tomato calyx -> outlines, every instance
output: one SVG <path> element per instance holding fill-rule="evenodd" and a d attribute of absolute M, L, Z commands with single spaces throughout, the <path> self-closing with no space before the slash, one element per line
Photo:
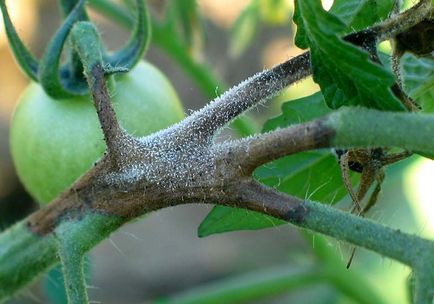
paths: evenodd
<path fill-rule="evenodd" d="M 26 47 L 20 38 L 11 20 L 4 0 L 0 0 L 0 8 L 2 12 L 6 31 L 11 48 L 19 64 L 26 75 L 31 79 L 40 83 L 46 93 L 54 99 L 62 99 L 89 94 L 89 89 L 87 85 L 86 79 L 83 74 L 83 67 L 72 45 L 66 43 L 69 39 L 71 28 L 78 22 L 89 20 L 85 10 L 85 0 L 77 0 L 61 1 L 66 18 L 51 40 L 47 47 L 41 60 L 36 59 Z M 104 45 L 100 45 L 103 61 L 103 65 L 106 69 L 106 74 L 110 74 L 123 72 L 127 72 L 137 64 L 143 56 L 147 48 L 150 37 L 150 23 L 147 9 L 144 0 L 136 0 L 136 22 L 134 30 L 129 41 L 123 48 L 112 54 L 108 54 Z M 61 64 L 60 59 L 64 48 L 68 48 L 69 60 L 65 63 Z"/>

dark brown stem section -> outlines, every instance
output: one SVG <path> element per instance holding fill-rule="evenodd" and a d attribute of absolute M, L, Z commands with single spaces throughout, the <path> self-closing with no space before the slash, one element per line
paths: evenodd
<path fill-rule="evenodd" d="M 235 195 L 238 198 L 238 202 L 233 202 L 232 206 L 235 205 L 240 208 L 243 208 L 269 215 L 282 220 L 290 222 L 294 224 L 299 224 L 303 222 L 305 216 L 308 211 L 304 205 L 304 201 L 297 198 L 277 191 L 271 188 L 265 186 L 249 178 L 246 182 L 238 184 L 238 188 Z"/>
<path fill-rule="evenodd" d="M 107 146 L 109 154 L 114 155 L 118 155 L 119 153 L 120 141 L 125 135 L 123 131 L 120 127 L 116 117 L 116 114 L 112 106 L 110 97 L 106 83 L 105 76 L 105 69 L 98 63 L 93 66 L 91 70 L 91 75 L 87 75 L 89 87 L 92 95 L 97 113 Z"/>
<path fill-rule="evenodd" d="M 252 171 L 262 164 L 286 155 L 307 150 L 331 146 L 335 133 L 322 119 L 315 121 L 227 144 L 219 145 L 210 154 L 216 156 L 208 161 L 216 163 L 201 169 L 199 162 L 184 176 L 182 170 L 172 174 L 180 184 L 172 183 L 172 189 L 165 187 L 161 180 L 149 181 L 146 175 L 132 183 L 123 181 L 121 176 L 115 179 L 114 184 L 106 177 L 117 173 L 117 169 L 113 168 L 112 161 L 109 155 L 102 159 L 97 165 L 54 201 L 46 207 L 33 214 L 29 218 L 28 224 L 32 231 L 40 235 L 49 234 L 63 218 L 80 217 L 80 214 L 94 211 L 116 216 L 128 220 L 147 212 L 179 204 L 200 202 L 233 203 L 238 207 L 253 209 L 258 207 L 249 203 L 261 198 L 261 192 L 269 195 L 270 190 L 252 181 L 250 176 Z M 268 210 L 257 210 L 280 218 L 279 213 L 281 208 L 289 208 L 286 213 L 290 212 L 293 205 L 301 202 L 297 198 L 290 198 L 294 204 L 281 207 L 281 200 L 275 191 L 275 197 L 264 203 Z M 148 173 L 151 165 L 173 166 L 173 162 L 165 163 L 166 156 L 162 154 L 162 159 L 154 158 L 148 160 L 146 157 L 136 159 L 135 167 L 139 169 L 142 164 Z M 178 159 L 185 159 L 186 163 L 178 162 L 177 167 L 191 166 L 191 162 L 197 161 L 198 156 L 179 155 Z M 201 177 L 198 182 L 189 184 L 184 181 L 191 176 Z M 205 171 L 212 167 L 214 171 Z M 190 151 L 197 151 L 198 147 Z M 149 151 L 144 149 L 140 151 Z"/>
<path fill-rule="evenodd" d="M 429 241 L 409 235 L 363 218 L 343 212 L 322 204 L 302 200 L 280 192 L 252 181 L 240 184 L 238 193 L 239 201 L 236 205 L 249 210 L 255 211 L 278 218 L 300 227 L 305 228 L 355 244 L 392 258 L 412 267 L 417 267 L 420 262 L 427 267 L 428 260 L 432 261 L 433 243 Z"/>
<path fill-rule="evenodd" d="M 315 121 L 279 130 L 229 143 L 227 147 L 227 153 L 237 160 L 238 164 L 246 175 L 250 175 L 258 167 L 264 164 L 282 157 L 303 151 L 328 147 L 331 147 L 331 141 L 335 135 L 335 131 L 323 123 L 325 122 L 321 119 Z"/>

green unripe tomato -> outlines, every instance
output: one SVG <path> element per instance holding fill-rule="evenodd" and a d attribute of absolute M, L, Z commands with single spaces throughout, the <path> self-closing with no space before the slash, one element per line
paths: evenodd
<path fill-rule="evenodd" d="M 19 176 L 26 188 L 40 204 L 47 203 L 57 196 L 85 172 L 103 155 L 106 147 L 92 100 L 89 96 L 60 100 L 55 100 L 48 96 L 38 84 L 32 83 L 26 90 L 20 98 L 12 120 L 10 141 L 12 156 Z M 129 73 L 115 76 L 115 81 L 111 91 L 112 100 L 120 125 L 130 134 L 134 136 L 144 136 L 168 126 L 181 120 L 184 115 L 183 108 L 175 91 L 168 79 L 155 67 L 148 63 L 142 61 Z"/>

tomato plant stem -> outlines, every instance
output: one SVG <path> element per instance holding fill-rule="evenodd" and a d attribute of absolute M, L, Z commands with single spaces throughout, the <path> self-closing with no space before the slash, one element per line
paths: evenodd
<path fill-rule="evenodd" d="M 104 70 L 101 49 L 100 36 L 93 24 L 86 22 L 79 22 L 74 25 L 71 34 L 72 40 L 83 64 L 85 74 L 89 84 L 89 88 L 92 93 L 95 106 L 108 149 L 109 153 L 115 158 L 119 152 L 118 148 L 122 145 L 122 140 L 124 133 L 121 129 L 117 120 L 115 111 L 112 106 L 110 97 L 105 80 L 106 71 Z"/>

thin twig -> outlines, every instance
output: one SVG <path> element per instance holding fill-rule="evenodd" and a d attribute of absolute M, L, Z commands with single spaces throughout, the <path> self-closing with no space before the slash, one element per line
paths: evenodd
<path fill-rule="evenodd" d="M 103 61 L 101 49 L 101 40 L 98 32 L 93 24 L 89 22 L 77 22 L 71 30 L 71 36 L 73 44 L 83 64 L 85 74 L 93 99 L 99 120 L 107 146 L 109 154 L 113 158 L 119 158 L 123 153 L 123 146 L 127 140 L 127 136 L 118 123 L 105 80 L 106 72 L 103 65 Z"/>
<path fill-rule="evenodd" d="M 89 73 L 86 73 L 90 89 L 97 113 L 102 130 L 104 134 L 104 138 L 110 153 L 113 153 L 119 147 L 119 139 L 124 133 L 120 127 L 114 110 L 112 106 L 111 99 L 106 85 L 105 76 L 105 72 L 103 68 L 100 64 L 95 64 Z"/>

